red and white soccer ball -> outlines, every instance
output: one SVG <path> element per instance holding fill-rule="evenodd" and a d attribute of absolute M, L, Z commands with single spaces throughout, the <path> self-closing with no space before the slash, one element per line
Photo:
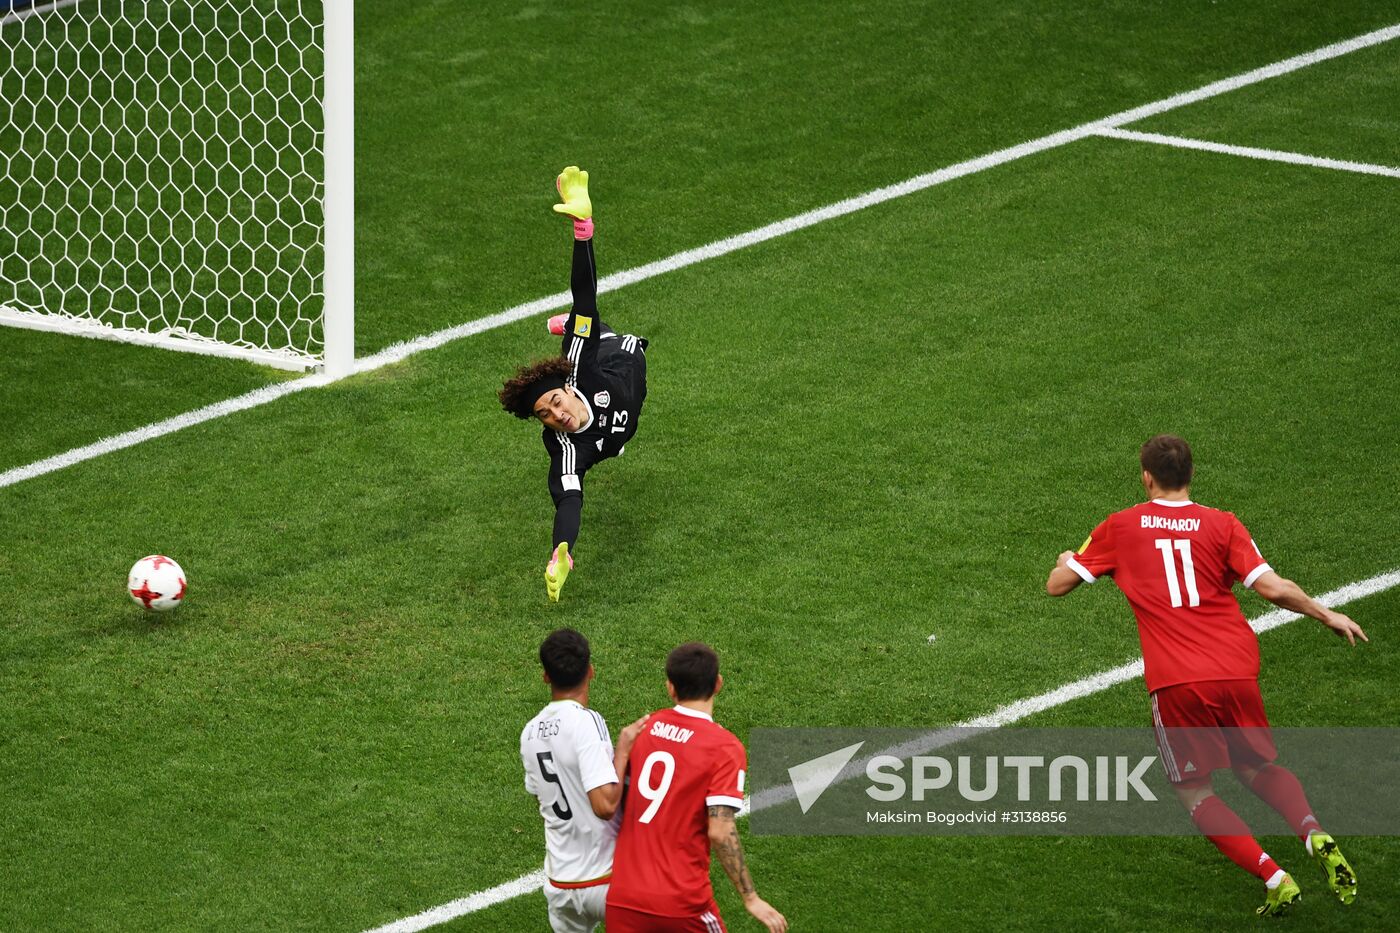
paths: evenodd
<path fill-rule="evenodd" d="M 174 609 L 182 603 L 186 590 L 186 574 L 174 560 L 162 555 L 151 555 L 138 560 L 129 573 L 128 590 L 133 600 L 148 611 L 163 612 Z"/>

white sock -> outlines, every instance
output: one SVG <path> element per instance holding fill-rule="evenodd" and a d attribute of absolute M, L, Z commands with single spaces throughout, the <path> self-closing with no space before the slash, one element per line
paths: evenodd
<path fill-rule="evenodd" d="M 1270 890 L 1276 889 L 1287 875 L 1282 869 L 1278 869 L 1266 882 L 1266 888 Z"/>

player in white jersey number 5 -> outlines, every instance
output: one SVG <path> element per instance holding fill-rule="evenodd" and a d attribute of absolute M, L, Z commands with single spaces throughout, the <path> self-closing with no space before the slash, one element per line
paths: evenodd
<path fill-rule="evenodd" d="M 622 794 L 617 775 L 625 771 L 630 750 L 645 721 L 645 717 L 622 730 L 615 752 L 602 716 L 588 708 L 589 684 L 594 675 L 588 641 L 577 631 L 561 628 L 542 642 L 539 655 L 553 698 L 522 730 L 520 745 L 526 789 L 537 798 L 546 833 L 545 894 L 553 933 L 589 933 L 603 920 L 617 832 L 615 816 Z"/>

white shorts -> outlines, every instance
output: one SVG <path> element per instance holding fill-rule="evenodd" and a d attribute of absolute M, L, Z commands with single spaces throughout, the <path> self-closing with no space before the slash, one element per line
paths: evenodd
<path fill-rule="evenodd" d="M 582 888 L 560 889 L 546 879 L 543 888 L 548 907 L 548 914 L 553 933 L 592 933 L 596 926 L 603 922 L 609 885 L 605 884 Z"/>

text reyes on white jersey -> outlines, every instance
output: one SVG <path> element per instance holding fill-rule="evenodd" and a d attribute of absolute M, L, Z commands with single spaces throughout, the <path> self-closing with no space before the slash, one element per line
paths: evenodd
<path fill-rule="evenodd" d="M 559 735 L 560 731 L 560 721 L 557 717 L 538 721 L 535 725 L 534 739 L 539 740 L 548 739 Z"/>

